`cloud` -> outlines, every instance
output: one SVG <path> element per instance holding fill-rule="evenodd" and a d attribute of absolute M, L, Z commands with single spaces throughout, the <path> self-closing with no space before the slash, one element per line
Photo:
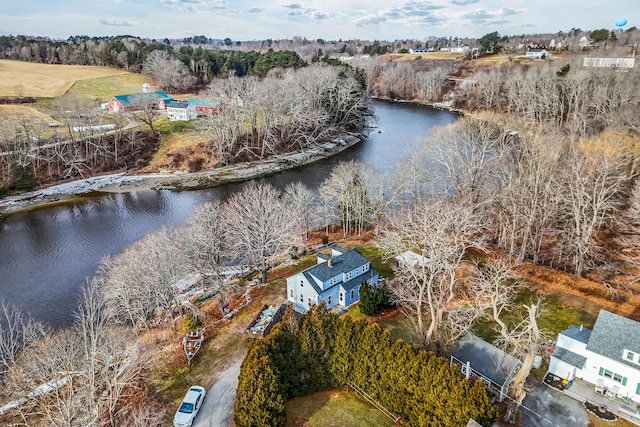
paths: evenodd
<path fill-rule="evenodd" d="M 451 3 L 455 5 L 464 6 L 468 5 L 473 4 L 479 3 L 480 0 L 451 0 Z"/>
<path fill-rule="evenodd" d="M 249 11 L 247 12 L 252 13 L 260 13 L 265 9 L 261 8 L 253 7 L 247 10 Z"/>
<path fill-rule="evenodd" d="M 101 20 L 100 19 L 100 23 L 104 25 L 110 26 L 127 27 L 132 27 L 137 26 L 140 24 L 128 21 L 112 20 L 103 20 L 105 19 Z"/>
<path fill-rule="evenodd" d="M 298 3 L 293 3 L 291 4 L 283 4 L 282 6 L 286 8 L 293 9 L 303 9 L 303 8 L 302 4 Z"/>
<path fill-rule="evenodd" d="M 443 23 L 447 18 L 436 12 L 446 6 L 432 4 L 428 2 L 416 1 L 410 1 L 402 5 L 390 8 L 386 8 L 360 17 L 353 21 L 357 26 L 361 26 L 391 22 L 400 24 L 437 25 Z"/>
<path fill-rule="evenodd" d="M 463 19 L 470 20 L 473 24 L 480 25 L 484 25 L 491 24 L 491 25 L 508 23 L 509 22 L 506 17 L 512 16 L 525 12 L 522 10 L 507 8 L 501 8 L 493 12 L 490 12 L 483 9 L 477 9 L 461 15 Z"/>

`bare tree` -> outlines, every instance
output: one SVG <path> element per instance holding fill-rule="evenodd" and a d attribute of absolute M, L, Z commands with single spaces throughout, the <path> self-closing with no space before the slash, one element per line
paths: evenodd
<path fill-rule="evenodd" d="M 500 335 L 496 343 L 523 363 L 517 372 L 508 373 L 513 380 L 509 390 L 510 399 L 505 417 L 509 422 L 513 423 L 517 420 L 520 406 L 525 396 L 525 383 L 532 369 L 535 356 L 539 354 L 548 342 L 547 338 L 538 327 L 537 320 L 541 313 L 542 298 L 539 298 L 528 305 L 524 305 L 525 316 L 513 323 L 509 323 L 505 320 L 507 312 L 513 313 L 515 308 L 514 302 L 518 289 L 523 286 L 513 272 L 513 266 L 508 260 L 490 260 L 483 264 L 476 266 L 476 272 L 473 288 L 478 306 L 489 312 L 489 316 L 496 322 L 498 331 Z"/>
<path fill-rule="evenodd" d="M 468 205 L 461 204 L 452 199 L 442 200 L 424 199 L 392 216 L 380 227 L 376 241 L 388 259 L 410 251 L 416 253 L 416 259 L 401 263 L 402 267 L 397 270 L 397 276 L 389 288 L 394 300 L 412 314 L 416 322 L 416 331 L 426 347 L 435 342 L 438 352 L 442 351 L 441 333 L 446 323 L 455 323 L 456 319 L 449 319 L 448 314 L 452 306 L 459 301 L 466 301 L 460 267 L 467 248 L 480 245 L 479 237 L 481 229 L 476 216 Z"/>
<path fill-rule="evenodd" d="M 223 260 L 223 244 L 224 226 L 222 222 L 220 203 L 216 200 L 198 205 L 186 224 L 177 230 L 175 244 L 185 255 L 185 259 L 198 273 L 203 284 L 212 287 L 216 291 L 223 291 L 223 279 L 220 274 Z"/>
<path fill-rule="evenodd" d="M 268 271 L 272 262 L 298 242 L 300 233 L 296 226 L 291 223 L 287 205 L 280 197 L 279 191 L 269 184 L 261 183 L 257 184 L 253 183 L 244 187 L 242 191 L 232 195 L 222 207 L 222 216 L 225 226 L 225 242 L 228 249 L 230 258 L 259 270 L 261 274 L 262 282 L 266 283 Z"/>
<path fill-rule="evenodd" d="M 441 168 L 436 179 L 444 181 L 445 185 L 450 186 L 458 195 L 468 199 L 471 203 L 476 204 L 483 198 L 487 199 L 490 194 L 488 186 L 497 167 L 505 152 L 502 146 L 503 138 L 501 130 L 493 123 L 468 118 L 464 118 L 451 125 L 434 133 L 427 142 L 432 147 L 434 159 L 440 164 Z"/>
<path fill-rule="evenodd" d="M 573 266 L 575 274 L 582 274 L 587 267 L 590 258 L 596 256 L 599 248 L 595 235 L 605 225 L 609 225 L 622 204 L 621 193 L 629 188 L 632 176 L 626 158 L 620 158 L 617 153 L 599 152 L 584 154 L 574 150 L 563 159 L 559 185 L 565 190 L 560 199 L 559 206 L 562 224 L 559 234 L 560 241 L 559 254 L 561 258 L 569 257 L 569 263 Z"/>
<path fill-rule="evenodd" d="M 155 50 L 150 52 L 143 64 L 143 73 L 152 77 L 161 88 L 170 92 L 180 92 L 188 89 L 194 85 L 196 81 L 195 77 L 191 75 L 188 69 L 183 63 L 176 59 L 170 57 L 169 53 L 163 50 Z"/>
<path fill-rule="evenodd" d="M 176 283 L 189 274 L 188 264 L 184 258 L 183 253 L 172 244 L 177 240 L 171 230 L 163 229 L 146 236 L 125 249 L 120 255 L 103 261 L 104 283 L 101 287 L 110 317 L 117 321 L 134 326 L 139 329 L 148 328 L 150 319 L 157 316 L 171 317 L 182 312 L 182 306 L 179 300 Z"/>
<path fill-rule="evenodd" d="M 299 228 L 302 232 L 302 236 L 305 240 L 308 236 L 309 229 L 313 218 L 315 200 L 316 196 L 312 190 L 300 181 L 288 184 L 285 189 L 284 196 L 284 200 L 289 204 L 296 215 L 296 218 L 299 222 Z"/>
<path fill-rule="evenodd" d="M 0 304 L 0 380 L 5 375 L 10 367 L 14 364 L 19 353 L 31 345 L 45 337 L 48 333 L 48 328 L 42 323 L 33 319 L 28 316 L 23 314 L 19 308 L 11 306 L 3 300 Z"/>

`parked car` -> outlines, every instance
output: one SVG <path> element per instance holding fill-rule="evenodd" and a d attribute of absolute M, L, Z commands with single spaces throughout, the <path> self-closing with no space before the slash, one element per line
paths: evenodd
<path fill-rule="evenodd" d="M 173 423 L 174 427 L 191 427 L 196 416 L 203 403 L 206 392 L 204 388 L 200 386 L 192 386 L 188 391 L 183 399 L 179 408 L 174 417 Z"/>

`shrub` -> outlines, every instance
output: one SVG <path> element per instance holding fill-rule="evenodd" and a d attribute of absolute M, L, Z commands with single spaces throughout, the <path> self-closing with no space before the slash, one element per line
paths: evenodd
<path fill-rule="evenodd" d="M 381 309 L 390 305 L 389 294 L 385 287 L 381 285 L 376 287 L 377 286 L 368 285 L 365 281 L 360 288 L 360 311 L 364 314 L 370 316 L 377 315 Z"/>
<path fill-rule="evenodd" d="M 327 235 L 323 235 L 322 238 L 322 244 L 326 245 L 327 243 L 328 245 L 329 240 L 329 236 Z"/>
<path fill-rule="evenodd" d="M 469 383 L 455 367 L 449 366 L 448 360 L 401 341 L 392 342 L 389 334 L 376 325 L 363 321 L 354 321 L 349 317 L 341 318 L 329 312 L 323 304 L 313 307 L 297 321 L 290 307 L 282 320 L 265 339 L 253 343 L 242 365 L 235 405 L 235 422 L 238 427 L 285 426 L 284 402 L 290 398 L 332 388 L 344 387 L 349 380 L 364 389 L 391 412 L 401 417 L 405 424 L 415 426 L 435 426 L 464 427 L 471 417 L 484 426 L 491 426 L 495 416 L 495 409 L 491 406 L 486 390 L 481 382 Z"/>

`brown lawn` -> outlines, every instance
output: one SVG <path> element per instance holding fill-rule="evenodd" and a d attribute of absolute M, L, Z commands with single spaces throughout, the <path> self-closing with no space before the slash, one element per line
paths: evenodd
<path fill-rule="evenodd" d="M 105 67 L 45 64 L 6 60 L 0 60 L 0 96 L 56 97 L 61 96 L 77 81 L 115 75 L 127 74 L 126 71 Z"/>
<path fill-rule="evenodd" d="M 42 123 L 47 124 L 51 122 L 57 122 L 52 117 L 39 111 L 32 107 L 21 105 L 0 105 L 0 120 L 8 120 L 12 122 L 18 121 L 25 118 L 32 124 Z"/>

